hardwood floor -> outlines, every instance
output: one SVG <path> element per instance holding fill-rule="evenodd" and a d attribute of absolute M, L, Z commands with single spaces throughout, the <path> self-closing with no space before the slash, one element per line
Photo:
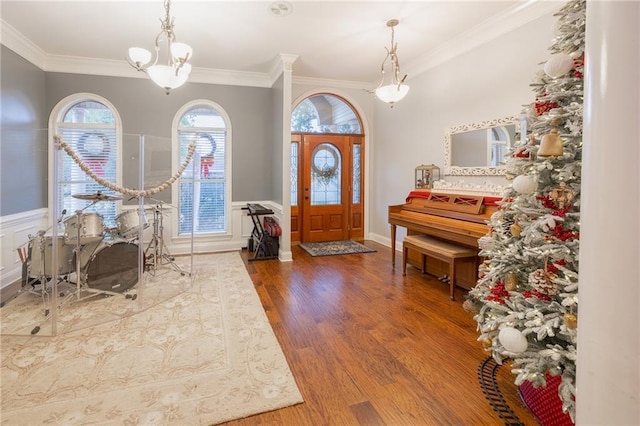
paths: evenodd
<path fill-rule="evenodd" d="M 477 334 L 472 316 L 463 310 L 464 291 L 458 288 L 455 301 L 449 301 L 447 285 L 409 265 L 406 278 L 402 276 L 401 256 L 397 253 L 395 270 L 391 267 L 390 248 L 368 241 L 364 244 L 375 249 L 377 253 L 321 257 L 312 257 L 297 246 L 293 247 L 293 262 L 282 263 L 277 260 L 247 262 L 248 252 L 242 255 L 275 333 L 282 347 L 305 402 L 294 406 L 226 423 L 232 425 L 497 425 L 504 423 L 492 409 L 478 384 L 477 368 L 487 355 L 476 340 Z M 519 398 L 508 366 L 503 366 L 498 372 L 498 383 L 510 407 L 525 425 L 538 424 Z"/>

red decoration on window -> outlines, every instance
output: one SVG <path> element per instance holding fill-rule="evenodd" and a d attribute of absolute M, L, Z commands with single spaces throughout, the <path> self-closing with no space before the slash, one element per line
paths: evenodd
<path fill-rule="evenodd" d="M 201 157 L 201 173 L 202 177 L 209 177 L 210 173 L 210 169 L 214 164 L 214 158 L 213 154 L 211 155 Z"/>

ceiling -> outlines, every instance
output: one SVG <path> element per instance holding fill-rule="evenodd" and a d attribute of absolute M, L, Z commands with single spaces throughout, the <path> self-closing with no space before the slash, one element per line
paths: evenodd
<path fill-rule="evenodd" d="M 240 76 L 259 85 L 261 80 L 270 81 L 281 54 L 298 56 L 293 67 L 294 78 L 339 81 L 346 85 L 375 85 L 380 75 L 379 70 L 391 40 L 391 31 L 386 25 L 387 20 L 394 18 L 400 21 L 394 32 L 402 74 L 414 75 L 429 68 L 430 64 L 470 48 L 558 8 L 561 3 L 540 0 L 460 1 L 324 1 L 242 1 L 172 0 L 171 7 L 177 40 L 191 45 L 194 49 L 192 80 L 209 81 Z M 151 50 L 165 13 L 162 0 L 126 1 L 58 1 L 2 0 L 0 14 L 2 21 L 2 43 L 15 50 L 15 44 L 37 59 L 28 58 L 47 71 L 95 73 L 106 75 L 141 76 L 124 61 L 129 47 L 138 46 Z M 285 13 L 272 14 L 272 9 Z"/>

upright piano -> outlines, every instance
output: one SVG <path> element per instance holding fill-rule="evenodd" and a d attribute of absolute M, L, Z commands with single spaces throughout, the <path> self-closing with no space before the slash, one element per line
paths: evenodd
<path fill-rule="evenodd" d="M 395 265 L 396 230 L 398 226 L 405 227 L 408 234 L 424 234 L 465 246 L 478 248 L 478 239 L 486 234 L 489 230 L 487 223 L 494 212 L 498 210 L 498 202 L 502 198 L 485 196 L 439 193 L 422 190 L 412 191 L 407 197 L 405 204 L 388 206 L 388 221 L 391 226 L 391 232 L 392 264 Z"/>

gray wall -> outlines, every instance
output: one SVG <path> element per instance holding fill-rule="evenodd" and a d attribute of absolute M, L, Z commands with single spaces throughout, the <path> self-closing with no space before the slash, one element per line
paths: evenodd
<path fill-rule="evenodd" d="M 1 129 L 0 140 L 0 216 L 4 216 L 47 207 L 47 133 L 41 129 L 46 128 L 47 118 L 45 103 L 45 73 L 32 64 L 2 45 L 0 52 L 1 57 L 0 88 L 1 115 L 0 120 Z"/>
<path fill-rule="evenodd" d="M 406 196 L 414 187 L 414 170 L 417 165 L 434 163 L 442 169 L 444 165 L 444 130 L 449 127 L 510 116 L 519 116 L 524 106 L 534 101 L 535 95 L 530 85 L 535 73 L 541 70 L 540 63 L 547 60 L 550 54 L 548 47 L 551 43 L 556 18 L 548 14 L 426 71 L 409 79 L 410 93 L 391 109 L 381 102 L 376 102 L 374 114 L 374 129 L 376 150 L 371 167 L 372 173 L 372 196 L 368 205 L 370 210 L 370 232 L 389 239 L 388 205 L 403 204 Z M 446 176 L 447 181 L 461 180 L 473 184 L 488 182 L 504 185 L 509 183 L 502 177 L 478 176 L 465 176 L 460 179 L 454 176 Z M 404 235 L 400 231 L 397 238 L 401 241 Z"/>
<path fill-rule="evenodd" d="M 1 120 L 2 132 L 0 140 L 0 216 L 4 216 L 47 207 L 48 181 L 48 161 L 47 157 L 49 116 L 55 105 L 67 96 L 77 93 L 92 93 L 104 97 L 114 105 L 121 117 L 124 134 L 145 134 L 157 138 L 170 139 L 172 122 L 178 109 L 188 102 L 198 99 L 209 99 L 224 108 L 231 120 L 232 132 L 232 201 L 271 200 L 274 192 L 281 195 L 281 178 L 277 188 L 273 190 L 273 167 L 269 159 L 275 158 L 274 149 L 279 147 L 281 156 L 281 144 L 274 144 L 275 128 L 279 130 L 283 108 L 274 109 L 275 98 L 283 89 L 260 88 L 189 83 L 167 95 L 148 79 L 110 77 L 61 73 L 46 73 L 2 45 L 0 81 L 2 108 Z M 133 138 L 125 136 L 124 143 L 131 143 Z"/>
<path fill-rule="evenodd" d="M 121 116 L 124 134 L 142 134 L 165 138 L 171 138 L 171 126 L 176 113 L 184 104 L 197 99 L 206 99 L 217 103 L 225 110 L 230 118 L 232 129 L 232 182 L 232 201 L 245 201 L 270 199 L 272 192 L 272 177 L 271 164 L 263 159 L 271 157 L 271 138 L 275 121 L 272 115 L 272 90 L 267 88 L 228 86 L 194 83 L 188 83 L 168 95 L 148 79 L 126 78 L 60 73 L 46 73 L 46 117 L 58 102 L 69 95 L 84 92 L 100 95 L 110 101 Z"/>

